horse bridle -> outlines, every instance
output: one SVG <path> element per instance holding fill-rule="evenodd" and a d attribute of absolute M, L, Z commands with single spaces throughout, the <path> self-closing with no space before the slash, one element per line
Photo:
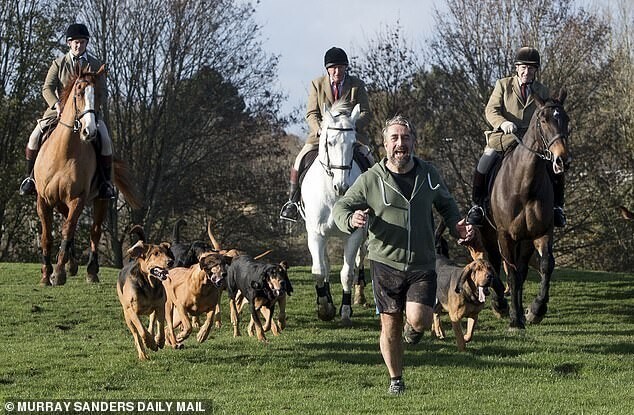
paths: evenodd
<path fill-rule="evenodd" d="M 324 140 L 324 148 L 326 156 L 326 164 L 320 160 L 320 164 L 325 168 L 326 173 L 331 177 L 335 176 L 332 170 L 351 170 L 354 158 L 351 158 L 349 165 L 331 165 L 330 160 L 328 149 L 328 141 Z M 328 126 L 327 130 L 339 131 L 340 132 L 351 131 L 355 131 L 355 128 L 348 128 L 332 127 Z"/>
<path fill-rule="evenodd" d="M 553 154 L 549 149 L 557 141 L 566 139 L 567 135 L 559 133 L 554 136 L 550 141 L 547 141 L 540 121 L 538 124 L 540 138 L 544 147 L 542 151 L 537 151 L 527 146 L 515 135 L 514 136 L 519 145 L 546 161 L 553 161 Z M 557 110 L 559 109 L 563 110 L 563 105 L 556 103 L 549 104 L 544 105 L 545 108 L 556 108 L 553 112 L 553 117 L 557 119 L 559 131 L 563 130 L 560 117 L 557 116 Z"/>
<path fill-rule="evenodd" d="M 77 79 L 73 88 L 74 92 L 73 93 L 73 103 L 75 110 L 75 117 L 73 125 L 69 125 L 63 122 L 60 117 L 59 123 L 66 127 L 70 129 L 75 133 L 79 132 L 81 129 L 81 118 L 87 114 L 92 113 L 96 115 L 95 109 L 91 109 L 83 111 L 80 113 L 78 113 L 77 108 L 77 97 L 76 88 L 77 84 L 84 83 L 89 84 L 89 82 L 84 79 Z"/>

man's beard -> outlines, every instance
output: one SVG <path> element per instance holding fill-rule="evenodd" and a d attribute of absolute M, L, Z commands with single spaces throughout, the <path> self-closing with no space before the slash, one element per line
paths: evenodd
<path fill-rule="evenodd" d="M 401 147 L 394 150 L 390 156 L 389 155 L 389 160 L 391 164 L 400 169 L 406 166 L 412 159 L 412 153 L 407 149 Z"/>

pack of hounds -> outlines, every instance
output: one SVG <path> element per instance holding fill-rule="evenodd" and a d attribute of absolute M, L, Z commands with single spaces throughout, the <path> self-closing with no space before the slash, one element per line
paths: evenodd
<path fill-rule="evenodd" d="M 191 335 L 194 327 L 198 327 L 197 342 L 205 342 L 214 326 L 220 328 L 220 302 L 223 291 L 228 293 L 234 337 L 240 336 L 240 315 L 243 307 L 249 305 L 250 311 L 249 336 L 256 335 L 260 341 L 266 342 L 265 332 L 270 331 L 277 336 L 286 327 L 286 301 L 293 291 L 287 272 L 288 262 L 271 263 L 262 258 L 271 251 L 252 257 L 237 249 L 222 249 L 214 237 L 208 224 L 207 230 L 211 244 L 203 242 L 185 243 L 180 242 L 179 233 L 184 221 L 180 220 L 174 227 L 173 241 L 155 244 L 147 242 L 142 228 L 136 224 L 129 232 L 138 236 L 138 241 L 126 251 L 130 260 L 119 272 L 117 283 L 117 294 L 123 309 L 125 321 L 133 336 L 139 359 L 148 360 L 147 349 L 156 351 L 167 344 L 175 349 L 181 349 L 185 340 Z M 144 315 L 150 317 L 147 328 L 140 319 Z M 201 326 L 199 320 L 204 316 L 205 320 Z M 277 320 L 273 316 L 277 306 Z"/>
<path fill-rule="evenodd" d="M 148 360 L 147 349 L 155 351 L 167 344 L 175 349 L 179 349 L 197 326 L 197 342 L 205 342 L 213 328 L 221 328 L 220 309 L 221 296 L 225 290 L 228 296 L 234 337 L 240 336 L 240 315 L 244 305 L 250 308 L 249 336 L 257 336 L 258 340 L 266 342 L 265 332 L 271 331 L 276 337 L 286 326 L 286 303 L 293 290 L 288 274 L 288 262 L 272 263 L 263 259 L 270 251 L 253 257 L 237 249 L 222 249 L 207 225 L 207 231 L 210 242 L 182 243 L 179 238 L 180 228 L 186 222 L 179 220 L 175 225 L 171 243 L 152 244 L 147 242 L 142 228 L 136 224 L 129 232 L 138 236 L 138 242 L 126 251 L 131 261 L 118 273 L 117 293 L 123 309 L 126 323 L 133 336 L 139 359 Z M 464 351 L 467 343 L 472 340 L 479 313 L 483 310 L 495 270 L 487 258 L 478 233 L 467 245 L 472 261 L 464 266 L 455 265 L 448 257 L 448 245 L 442 234 L 445 228 L 442 222 L 436 231 L 437 275 L 437 296 L 431 331 L 439 340 L 446 338 L 440 320 L 441 314 L 448 313 L 458 350 Z M 147 329 L 140 318 L 143 314 L 150 317 Z M 466 334 L 461 328 L 466 318 Z M 205 319 L 201 326 L 199 320 L 203 314 Z M 273 316 L 277 306 L 277 319 Z"/>

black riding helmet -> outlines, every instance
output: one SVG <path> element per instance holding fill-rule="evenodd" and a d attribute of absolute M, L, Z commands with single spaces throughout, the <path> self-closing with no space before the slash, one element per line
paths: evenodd
<path fill-rule="evenodd" d="M 526 47 L 522 47 L 517 50 L 515 57 L 515 65 L 533 65 L 539 67 L 540 65 L 540 57 L 539 53 L 536 48 Z"/>
<path fill-rule="evenodd" d="M 348 57 L 346 53 L 343 49 L 336 47 L 332 47 L 325 53 L 324 60 L 324 64 L 326 68 L 337 65 L 349 65 Z"/>
<path fill-rule="evenodd" d="M 78 23 L 74 23 L 69 25 L 66 31 L 66 39 L 67 41 L 75 39 L 89 39 L 90 36 L 87 28 L 84 24 Z"/>

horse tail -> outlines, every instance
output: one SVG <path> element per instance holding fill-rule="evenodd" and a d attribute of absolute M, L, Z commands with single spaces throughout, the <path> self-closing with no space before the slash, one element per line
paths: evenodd
<path fill-rule="evenodd" d="M 128 203 L 133 209 L 140 209 L 142 206 L 139 195 L 135 187 L 132 175 L 128 165 L 123 160 L 116 158 L 113 158 L 114 182 L 116 186 L 121 192 Z"/>

